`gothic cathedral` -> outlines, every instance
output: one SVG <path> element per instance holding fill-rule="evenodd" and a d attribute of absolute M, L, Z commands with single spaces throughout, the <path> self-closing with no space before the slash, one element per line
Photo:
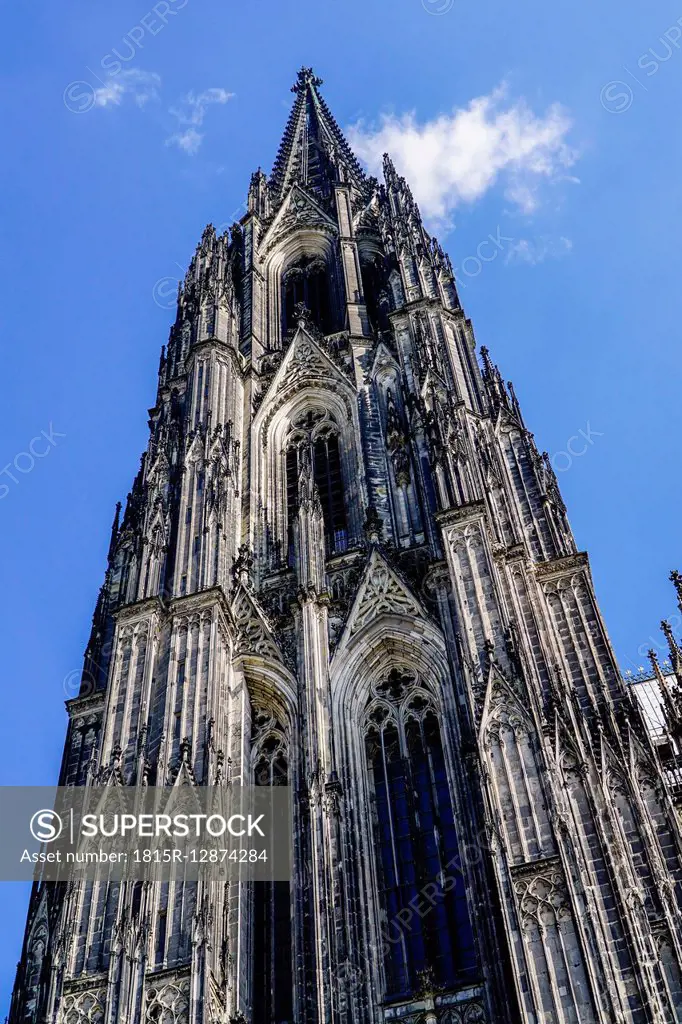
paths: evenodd
<path fill-rule="evenodd" d="M 181 773 L 189 785 L 289 785 L 294 795 L 292 882 L 35 883 L 9 1024 L 445 1024 L 660 1024 L 682 1020 L 682 835 L 670 789 L 639 710 L 623 684 L 596 600 L 587 555 L 577 550 L 549 458 L 538 451 L 513 390 L 482 348 L 479 360 L 448 257 L 425 229 L 407 183 L 385 157 L 383 184 L 363 173 L 321 95 L 319 78 L 302 68 L 293 89 L 295 99 L 272 173 L 252 175 L 246 215 L 224 235 L 207 226 L 178 294 L 177 316 L 161 358 L 149 442 L 122 515 L 115 518 L 104 585 L 99 594 L 79 695 L 68 702 L 69 722 L 60 785 L 172 785 Z"/>

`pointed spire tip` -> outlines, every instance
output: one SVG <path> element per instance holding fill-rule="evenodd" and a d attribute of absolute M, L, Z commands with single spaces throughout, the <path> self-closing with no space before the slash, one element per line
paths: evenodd
<path fill-rule="evenodd" d="M 297 80 L 291 88 L 291 92 L 296 93 L 310 86 L 315 87 L 319 86 L 323 84 L 323 80 L 314 74 L 312 67 L 307 67 L 303 66 L 297 73 Z"/>

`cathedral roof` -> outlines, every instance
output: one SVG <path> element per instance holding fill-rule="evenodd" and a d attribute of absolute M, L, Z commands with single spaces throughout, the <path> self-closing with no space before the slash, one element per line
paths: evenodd
<path fill-rule="evenodd" d="M 291 87 L 296 96 L 277 155 L 269 183 L 275 202 L 283 196 L 294 180 L 323 197 L 329 194 L 332 181 L 345 181 L 362 190 L 366 183 L 365 175 L 319 91 L 322 80 L 315 75 L 312 69 L 303 67 L 298 73 L 296 83 Z"/>

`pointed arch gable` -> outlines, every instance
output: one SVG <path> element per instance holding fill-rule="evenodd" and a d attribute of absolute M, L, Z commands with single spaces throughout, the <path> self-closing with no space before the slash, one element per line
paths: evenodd
<path fill-rule="evenodd" d="M 280 649 L 273 636 L 265 615 L 254 597 L 245 589 L 243 585 L 239 584 L 236 591 L 231 610 L 238 633 L 236 652 L 248 658 L 263 658 L 272 660 L 281 661 L 282 657 Z"/>
<path fill-rule="evenodd" d="M 445 638 L 439 628 L 421 611 L 415 616 L 409 615 L 405 609 L 380 612 L 355 633 L 347 629 L 351 622 L 350 616 L 340 642 L 335 651 L 330 668 L 330 682 L 334 715 L 339 723 L 356 723 L 370 696 L 370 685 L 372 680 L 392 669 L 409 668 L 428 680 L 438 707 L 442 708 L 442 689 L 450 685 L 451 677 Z M 360 591 L 354 604 L 362 603 Z"/>
<path fill-rule="evenodd" d="M 287 405 L 306 386 L 332 393 L 338 396 L 348 415 L 355 403 L 355 392 L 348 378 L 317 341 L 305 328 L 299 326 L 290 345 L 265 394 L 260 406 L 253 419 L 254 439 L 265 445 L 271 432 L 270 423 L 283 406 Z"/>
<path fill-rule="evenodd" d="M 371 376 L 376 380 L 384 376 L 391 378 L 400 373 L 400 367 L 397 360 L 382 339 L 377 345 L 371 371 Z"/>
<path fill-rule="evenodd" d="M 479 739 L 483 740 L 487 730 L 494 718 L 497 711 L 502 708 L 515 712 L 532 735 L 536 732 L 535 726 L 528 711 L 517 694 L 500 672 L 491 667 L 488 680 L 479 728 Z"/>
<path fill-rule="evenodd" d="M 401 619 L 411 624 L 412 629 L 423 630 L 422 623 L 431 627 L 444 643 L 443 635 L 434 625 L 420 602 L 406 583 L 377 548 L 373 548 L 369 556 L 343 631 L 334 654 L 334 661 L 338 660 L 356 635 L 362 632 L 377 619 Z"/>
<path fill-rule="evenodd" d="M 553 755 L 555 763 L 565 780 L 569 771 L 577 770 L 585 761 L 584 755 L 575 736 L 570 731 L 566 724 L 557 719 L 555 731 Z M 569 764 L 572 757 L 574 765 Z"/>
<path fill-rule="evenodd" d="M 260 252 L 269 253 L 281 237 L 298 228 L 306 229 L 321 230 L 335 236 L 339 233 L 336 224 L 308 192 L 297 183 L 293 183 L 260 243 Z"/>

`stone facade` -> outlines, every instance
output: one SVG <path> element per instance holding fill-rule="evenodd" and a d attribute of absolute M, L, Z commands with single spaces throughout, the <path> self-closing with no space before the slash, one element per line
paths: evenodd
<path fill-rule="evenodd" d="M 682 1021 L 682 839 L 672 790 L 636 701 L 622 681 L 598 606 L 586 554 L 577 551 L 554 473 L 524 423 L 517 397 L 483 349 L 480 362 L 447 256 L 425 230 L 408 186 L 386 157 L 383 184 L 363 174 L 320 94 L 318 78 L 304 68 L 272 175 L 253 174 L 246 215 L 225 236 L 206 228 L 179 293 L 177 316 L 161 358 L 149 443 L 122 516 L 116 511 L 105 581 L 97 603 L 79 696 L 72 700 L 61 778 L 64 785 L 289 783 L 295 792 L 293 884 L 105 883 L 34 887 L 9 1024 L 380 1024 L 602 1024 Z"/>

